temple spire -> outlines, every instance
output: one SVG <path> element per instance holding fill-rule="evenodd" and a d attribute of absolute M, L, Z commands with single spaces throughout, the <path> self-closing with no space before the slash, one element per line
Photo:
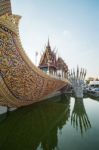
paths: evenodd
<path fill-rule="evenodd" d="M 48 36 L 47 48 L 50 48 L 50 45 L 49 38 Z"/>
<path fill-rule="evenodd" d="M 47 46 L 49 47 L 50 46 L 49 37 L 48 38 L 48 42 Z"/>
<path fill-rule="evenodd" d="M 12 14 L 11 5 L 11 1 L 9 0 L 0 0 L 0 16 L 1 16 L 7 13 L 10 14 Z"/>

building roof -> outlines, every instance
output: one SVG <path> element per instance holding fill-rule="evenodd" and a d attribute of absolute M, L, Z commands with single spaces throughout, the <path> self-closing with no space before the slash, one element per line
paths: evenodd
<path fill-rule="evenodd" d="M 56 62 L 56 56 L 55 52 L 51 50 L 51 48 L 50 43 L 48 38 L 48 42 L 44 52 L 43 51 L 43 55 L 41 57 L 39 65 L 40 68 L 44 66 L 47 67 L 48 65 L 49 62 L 49 66 L 56 68 L 57 67 Z"/>
<path fill-rule="evenodd" d="M 54 50 L 51 50 L 51 48 L 50 43 L 48 38 L 48 42 L 44 52 L 43 53 L 40 60 L 39 67 L 39 68 L 43 68 L 48 67 L 48 63 L 49 63 L 49 67 L 54 68 L 58 70 L 62 70 L 66 72 L 68 71 L 68 66 L 67 65 L 61 57 L 58 57 L 58 59 L 56 58 L 56 54 Z"/>
<path fill-rule="evenodd" d="M 89 85 L 99 85 L 99 81 L 90 81 Z"/>
<path fill-rule="evenodd" d="M 68 66 L 67 65 L 61 57 L 58 57 L 57 62 L 57 69 L 59 70 L 63 70 L 67 72 L 68 70 Z"/>

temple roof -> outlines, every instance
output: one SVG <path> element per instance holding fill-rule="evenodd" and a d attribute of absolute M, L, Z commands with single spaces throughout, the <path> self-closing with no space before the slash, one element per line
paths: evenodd
<path fill-rule="evenodd" d="M 61 57 L 58 57 L 57 62 L 57 69 L 59 70 L 63 70 L 67 72 L 68 70 L 68 66 L 67 65 Z"/>
<path fill-rule="evenodd" d="M 44 52 L 43 51 L 43 55 L 42 55 L 40 60 L 39 67 L 46 66 L 44 67 L 48 66 L 48 62 L 49 64 L 49 65 L 55 68 L 56 68 L 56 56 L 55 52 L 51 50 L 51 48 L 50 43 L 48 38 L 48 42 Z"/>
<path fill-rule="evenodd" d="M 49 63 L 49 67 L 52 67 L 58 70 L 62 70 L 66 72 L 68 71 L 68 66 L 67 65 L 61 57 L 56 58 L 56 54 L 54 50 L 51 50 L 51 48 L 50 43 L 48 38 L 48 40 L 47 45 L 44 52 L 43 53 L 40 60 L 39 67 L 40 68 L 48 67 L 48 63 Z"/>

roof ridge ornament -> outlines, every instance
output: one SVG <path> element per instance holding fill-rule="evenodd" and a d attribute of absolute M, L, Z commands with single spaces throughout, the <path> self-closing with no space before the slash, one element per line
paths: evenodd
<path fill-rule="evenodd" d="M 49 36 L 48 38 L 48 42 L 47 46 L 50 47 Z"/>

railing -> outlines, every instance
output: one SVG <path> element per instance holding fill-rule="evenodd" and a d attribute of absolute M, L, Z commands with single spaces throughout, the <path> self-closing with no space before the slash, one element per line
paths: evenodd
<path fill-rule="evenodd" d="M 60 76 L 56 74 L 47 73 L 50 77 L 60 80 L 65 81 L 63 82 L 67 82 L 68 79 L 64 77 Z"/>

